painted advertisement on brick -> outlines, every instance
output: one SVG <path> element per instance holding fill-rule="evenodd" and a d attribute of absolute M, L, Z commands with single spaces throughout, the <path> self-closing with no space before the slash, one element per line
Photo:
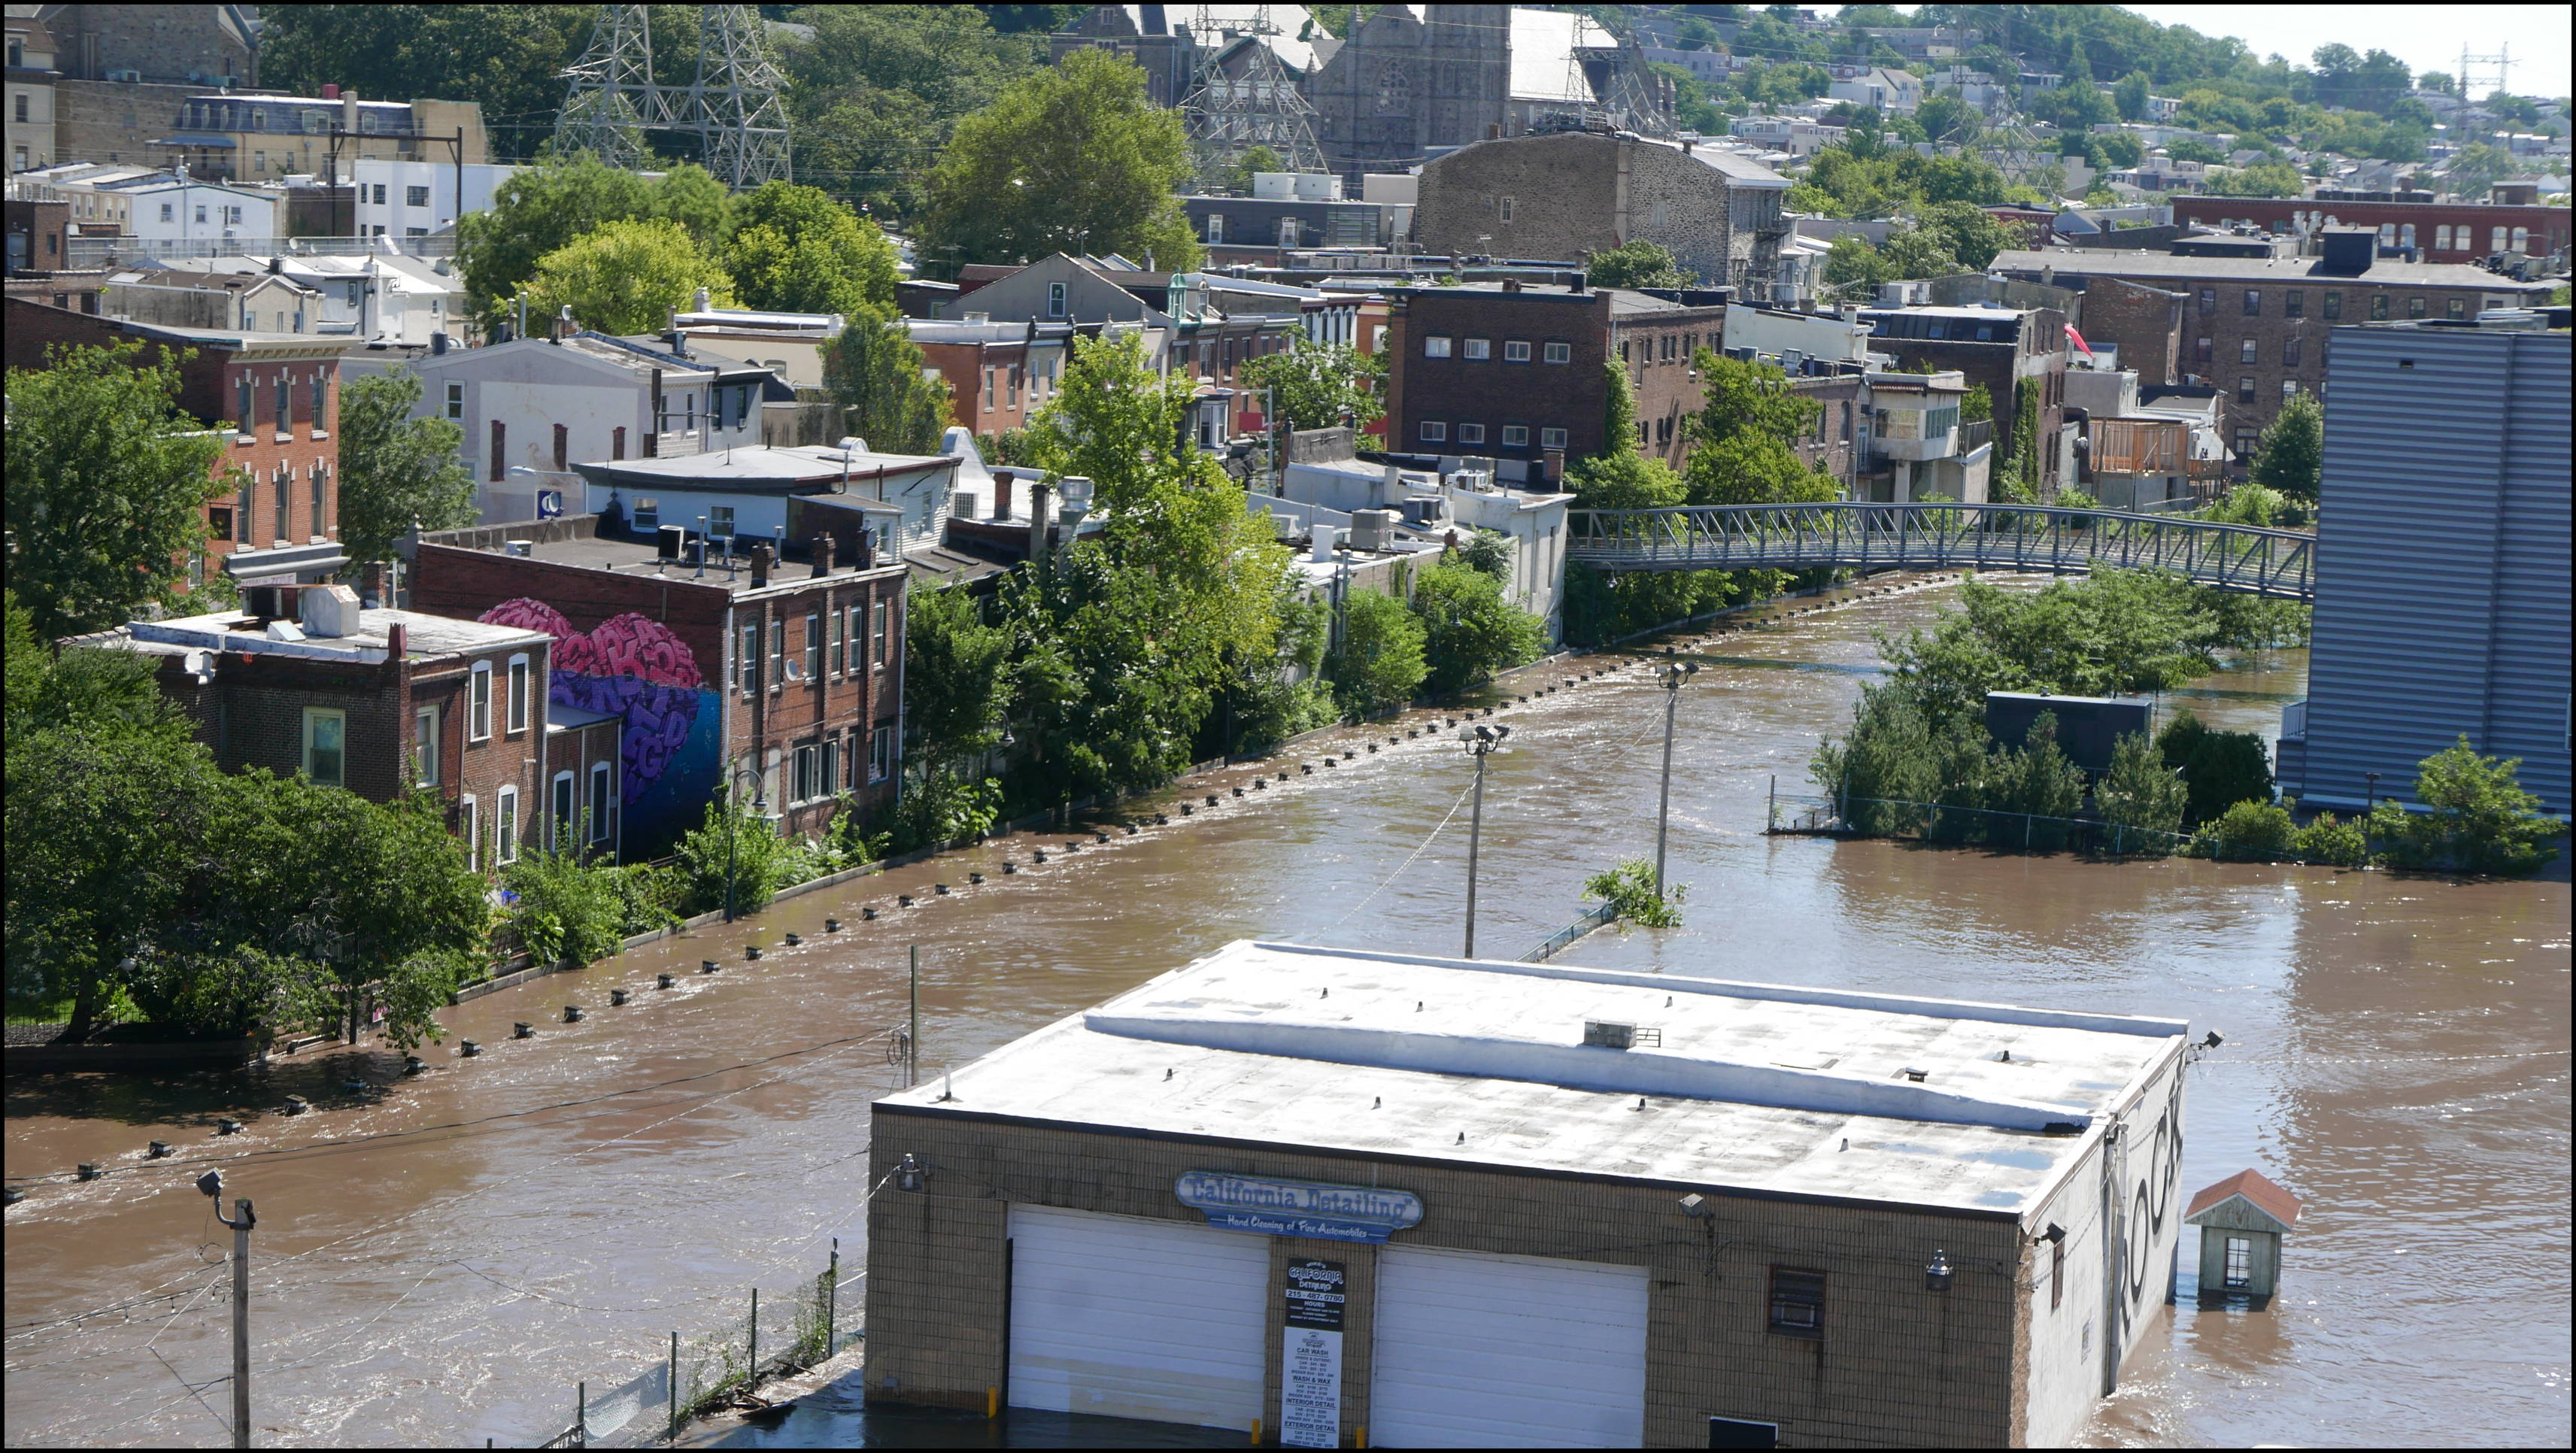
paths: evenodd
<path fill-rule="evenodd" d="M 718 701 L 687 643 L 662 624 L 635 612 L 613 616 L 588 632 L 577 630 L 559 611 L 539 600 L 520 596 L 484 611 L 481 621 L 542 631 L 555 638 L 549 697 L 556 705 L 612 714 L 622 718 L 620 766 L 623 855 L 630 861 L 665 855 L 683 832 L 698 825 L 717 784 L 720 757 Z"/>

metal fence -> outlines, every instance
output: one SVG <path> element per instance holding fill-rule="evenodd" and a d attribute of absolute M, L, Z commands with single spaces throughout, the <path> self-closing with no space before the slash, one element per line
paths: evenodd
<path fill-rule="evenodd" d="M 1558 930 L 1521 958 L 1523 962 L 1544 962 L 1593 931 L 1616 921 L 1619 915 L 1615 903 L 1605 902 Z"/>
<path fill-rule="evenodd" d="M 2061 817 L 1920 801 L 1773 793 L 1766 830 L 1771 834 L 1902 838 L 2033 852 L 2075 851 L 2106 856 L 2196 856 L 2228 861 L 2278 861 L 2320 866 L 2351 866 L 2278 848 L 2241 845 L 2205 834 L 2170 832 L 2087 818 Z M 1854 808 L 1891 809 L 1856 825 Z"/>
<path fill-rule="evenodd" d="M 843 1279 L 837 1237 L 826 1269 L 780 1296 L 752 1288 L 740 1313 L 692 1337 L 672 1331 L 667 1353 L 641 1372 L 594 1395 L 592 1382 L 577 1383 L 573 1393 L 573 1420 L 538 1447 L 642 1446 L 671 1441 L 690 1420 L 734 1404 L 767 1381 L 805 1370 L 832 1357 L 863 1337 L 863 1327 L 840 1320 L 841 1289 L 864 1281 L 864 1272 Z"/>

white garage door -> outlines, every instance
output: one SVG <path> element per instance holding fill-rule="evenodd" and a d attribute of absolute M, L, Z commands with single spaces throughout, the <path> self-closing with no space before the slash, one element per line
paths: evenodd
<path fill-rule="evenodd" d="M 1389 1246 L 1380 1253 L 1374 1322 L 1369 1441 L 1381 1447 L 1637 1447 L 1642 1441 L 1648 1278 L 1644 1268 Z"/>
<path fill-rule="evenodd" d="M 1269 1238 L 1173 1222 L 1016 1205 L 1011 1209 L 1012 1267 L 1008 1401 L 1012 1406 L 1248 1430 L 1262 1409 L 1265 1319 Z"/>

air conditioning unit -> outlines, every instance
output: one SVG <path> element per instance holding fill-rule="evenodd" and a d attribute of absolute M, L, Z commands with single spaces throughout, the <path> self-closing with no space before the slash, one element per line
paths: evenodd
<path fill-rule="evenodd" d="M 142 79 L 141 71 L 134 69 L 112 69 L 105 72 L 105 79 L 113 83 L 139 84 Z"/>
<path fill-rule="evenodd" d="M 1349 545 L 1356 550 L 1383 550 L 1390 547 L 1396 515 L 1395 511 L 1366 509 L 1352 512 Z"/>

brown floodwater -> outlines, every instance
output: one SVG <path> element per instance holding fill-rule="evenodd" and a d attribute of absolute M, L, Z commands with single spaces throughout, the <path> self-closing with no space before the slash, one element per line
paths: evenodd
<path fill-rule="evenodd" d="M 575 1383 L 621 1383 L 663 1356 L 671 1330 L 700 1335 L 816 1273 L 837 1234 L 848 1268 L 863 1265 L 867 1103 L 897 1082 L 884 1035 L 905 1014 L 907 944 L 921 946 L 922 1070 L 932 1075 L 1236 937 L 1457 952 L 1470 767 L 1453 742 L 1387 742 L 1336 768 L 1249 789 L 1255 766 L 1213 778 L 1222 807 L 1066 856 L 1063 832 L 992 845 L 782 903 L 759 917 L 464 1004 L 418 1079 L 377 1051 L 310 1052 L 256 1072 L 173 1078 L 11 1079 L 6 1166 L 12 1184 L 100 1161 L 102 1181 L 39 1181 L 7 1216 L 8 1444 L 218 1444 L 227 1434 L 226 1234 L 189 1182 L 211 1156 L 256 1204 L 254 1418 L 260 1443 L 313 1445 L 530 1444 L 569 1423 Z M 2091 1427 L 2094 1444 L 2564 1444 L 2569 1421 L 2569 889 L 2566 881 L 2476 884 L 2283 866 L 2088 861 L 1763 835 L 1767 793 L 1809 790 L 1804 763 L 1876 665 L 1872 631 L 1923 623 L 1951 596 L 1935 587 L 1709 639 L 1679 709 L 1670 876 L 1691 886 L 1682 929 L 1593 934 L 1565 956 L 1578 963 L 2181 1016 L 2227 1037 L 2190 1075 L 2187 1186 L 2256 1166 L 2306 1199 L 2279 1298 L 2267 1312 L 2177 1310 Z M 1511 748 L 1488 765 L 1479 946 L 1514 956 L 1581 911 L 1584 875 L 1653 848 L 1662 694 L 1634 670 L 1510 709 Z M 2166 697 L 2223 726 L 2269 730 L 2304 683 L 2304 652 L 2280 651 Z M 867 1429 L 849 1412 L 801 1431 L 855 1443 Z M 352 1099 L 336 1088 L 354 1070 L 391 1089 Z M 177 1145 L 179 1164 L 140 1161 L 149 1138 Z M 276 1114 L 288 1093 L 315 1101 L 311 1115 Z"/>

